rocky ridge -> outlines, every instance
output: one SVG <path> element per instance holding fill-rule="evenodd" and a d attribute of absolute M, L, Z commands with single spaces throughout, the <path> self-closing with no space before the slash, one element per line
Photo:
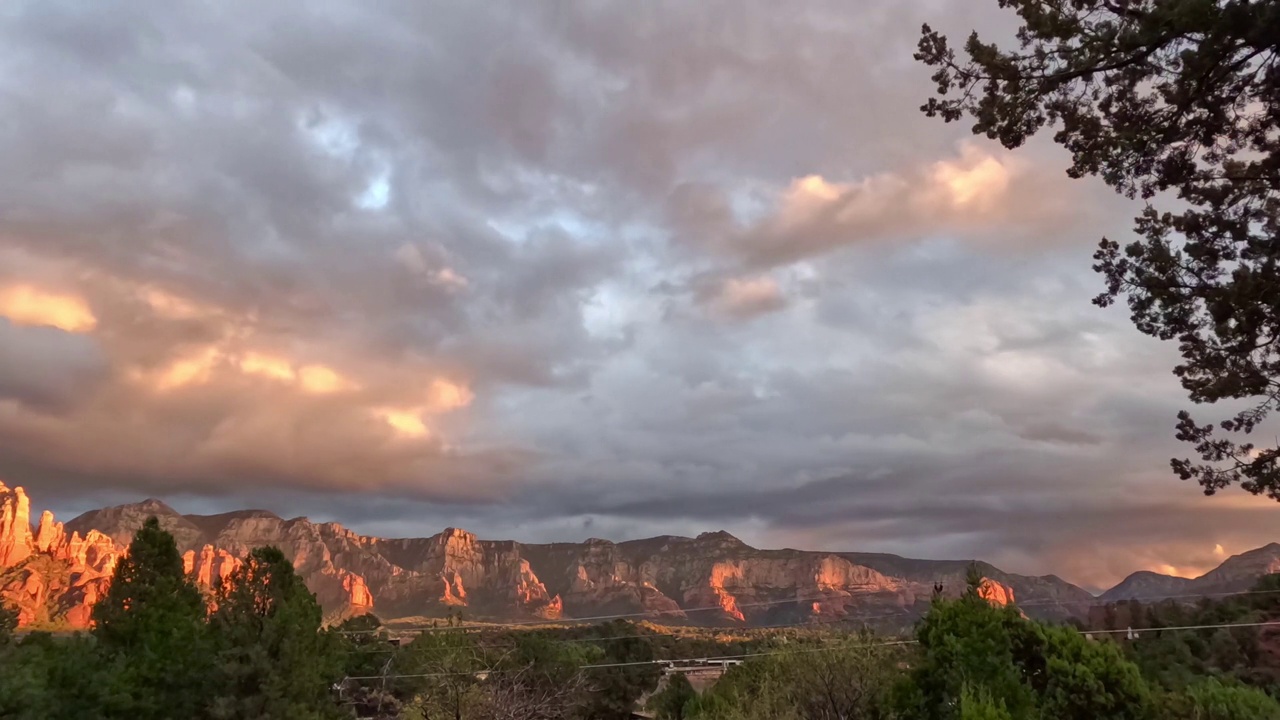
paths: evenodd
<path fill-rule="evenodd" d="M 706 625 L 757 625 L 811 621 L 860 621 L 888 625 L 909 625 L 925 610 L 937 584 L 952 595 L 963 589 L 970 561 L 913 560 L 892 555 L 755 549 L 725 532 L 706 533 L 695 538 L 667 536 L 617 543 L 597 538 L 580 543 L 529 544 L 484 540 L 455 527 L 429 537 L 390 539 L 360 535 L 336 523 L 315 523 L 303 518 L 285 519 L 267 511 L 251 510 L 205 516 L 183 515 L 157 499 L 85 513 L 62 526 L 46 511 L 33 531 L 29 502 L 23 490 L 0 487 L 0 595 L 21 607 L 23 625 L 59 623 L 83 626 L 134 532 L 151 515 L 175 536 L 190 576 L 203 588 L 214 588 L 254 546 L 275 545 L 284 550 L 332 619 L 373 611 L 383 618 L 437 617 L 461 611 L 469 618 L 496 620 L 564 619 L 617 615 L 642 616 L 661 622 Z M 1029 616 L 1047 618 L 1085 617 L 1099 598 L 1054 576 L 1024 577 L 979 562 L 984 578 L 981 594 L 995 604 L 1017 603 Z M 1247 571 L 1262 574 L 1280 554 L 1279 544 L 1269 556 L 1263 548 L 1229 568 L 1230 584 Z"/>
<path fill-rule="evenodd" d="M 22 487 L 10 489 L 0 482 L 0 595 L 17 608 L 19 625 L 28 626 L 62 622 L 75 626 L 87 626 L 91 607 L 105 592 L 120 554 L 111 539 L 96 530 L 89 530 L 83 536 L 77 532 L 70 533 L 47 511 L 43 512 L 34 533 L 30 521 L 30 503 Z"/>

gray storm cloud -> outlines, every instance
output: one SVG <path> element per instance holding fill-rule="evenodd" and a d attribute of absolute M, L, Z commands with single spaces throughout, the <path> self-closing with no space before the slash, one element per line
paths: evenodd
<path fill-rule="evenodd" d="M 910 57 L 921 21 L 952 30 L 1008 28 L 994 3 L 878 2 L 527 3 L 288 2 L 264 4 L 8 2 L 0 15 L 0 367 L 0 476 L 60 509 L 157 493 L 203 509 L 250 504 L 338 519 L 377 533 L 423 534 L 449 523 L 534 540 L 731 528 L 754 542 L 991 559 L 1100 584 L 1135 567 L 1199 569 L 1224 545 L 1233 552 L 1270 541 L 1267 507 L 1244 498 L 1204 500 L 1165 470 L 1180 392 L 1170 373 L 1172 350 L 1139 336 L 1120 314 L 1093 309 L 1089 253 L 1100 236 L 1124 237 L 1136 209 L 1094 184 L 1067 180 L 1062 155 L 1042 144 L 1011 153 L 920 117 L 930 81 Z"/>

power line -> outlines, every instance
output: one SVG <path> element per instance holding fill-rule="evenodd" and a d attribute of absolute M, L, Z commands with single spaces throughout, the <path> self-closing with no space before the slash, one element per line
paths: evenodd
<path fill-rule="evenodd" d="M 814 648 L 784 649 L 708 657 L 697 657 L 581 665 L 576 668 L 582 670 L 591 670 L 662 665 L 689 662 L 711 663 L 732 660 L 742 660 L 766 656 L 820 652 L 832 650 L 914 645 L 920 643 L 915 638 L 881 642 L 837 645 Z M 1075 631 L 1082 635 L 1125 633 L 1137 633 L 1188 631 L 1215 629 L 1268 627 L 1280 626 L 1280 621 L 1210 624 L 1136 629 Z M 495 669 L 471 672 L 446 672 L 346 677 L 343 682 L 372 680 L 469 676 L 510 671 Z"/>
<path fill-rule="evenodd" d="M 1130 633 L 1137 634 L 1168 631 L 1184 631 L 1227 628 L 1243 628 L 1276 626 L 1280 625 L 1280 621 L 1269 621 L 1265 622 L 1217 624 L 1159 627 L 1094 630 L 1078 631 L 1085 635 L 1100 634 Z"/>
<path fill-rule="evenodd" d="M 922 611 L 915 609 L 907 609 L 901 612 L 872 615 L 849 615 L 832 620 L 818 621 L 812 620 L 788 623 L 739 627 L 712 627 L 690 626 L 682 629 L 600 637 L 566 638 L 548 638 L 545 642 L 557 644 L 589 643 L 638 638 L 675 637 L 684 635 L 686 630 L 719 633 L 740 633 L 764 630 L 787 629 L 817 629 L 831 626 L 884 618 L 897 617 L 914 619 L 923 616 Z M 348 654 L 395 652 L 395 647 L 374 647 L 347 651 Z M 483 648 L 511 648 L 511 644 L 483 643 L 470 647 Z M 549 632 L 568 628 L 548 628 Z M 504 628 L 498 626 L 493 626 L 499 631 Z"/>

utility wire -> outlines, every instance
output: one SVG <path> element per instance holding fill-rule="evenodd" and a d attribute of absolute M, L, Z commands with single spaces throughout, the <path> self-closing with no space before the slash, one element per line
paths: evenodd
<path fill-rule="evenodd" d="M 843 645 L 831 645 L 815 648 L 785 649 L 709 657 L 698 657 L 627 662 L 580 665 L 578 670 L 592 670 L 674 664 L 688 662 L 712 663 L 733 660 L 741 660 L 765 656 L 821 652 L 832 650 L 913 645 L 920 642 L 914 639 L 903 639 L 892 641 Z M 1143 633 L 1187 631 L 1234 628 L 1251 628 L 1280 626 L 1280 621 L 1263 622 L 1210 624 L 1137 629 L 1076 631 L 1081 635 L 1132 633 L 1139 635 Z M 470 676 L 508 671 L 499 669 L 473 672 L 448 672 L 346 677 L 343 682 L 409 678 L 424 678 Z"/>
<path fill-rule="evenodd" d="M 830 620 L 812 620 L 788 623 L 734 627 L 715 627 L 687 626 L 680 630 L 657 631 L 601 637 L 563 638 L 548 638 L 545 642 L 557 644 L 589 643 L 638 638 L 673 637 L 684 635 L 688 631 L 696 631 L 706 633 L 740 633 L 762 630 L 787 629 L 817 629 L 826 627 L 870 620 L 895 617 L 905 619 L 923 617 L 923 612 L 915 609 L 905 609 L 900 612 L 872 615 L 852 615 Z M 395 652 L 395 647 L 372 647 L 347 651 L 348 654 Z M 470 647 L 485 648 L 512 648 L 510 643 L 482 643 Z M 548 630 L 560 630 L 563 628 L 549 628 Z M 498 632 L 503 628 L 494 626 Z"/>

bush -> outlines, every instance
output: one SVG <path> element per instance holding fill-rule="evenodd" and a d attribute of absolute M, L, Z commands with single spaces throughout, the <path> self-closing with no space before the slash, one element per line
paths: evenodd
<path fill-rule="evenodd" d="M 1193 684 L 1183 693 L 1170 695 L 1165 700 L 1161 718 L 1172 720 L 1274 720 L 1280 717 L 1280 703 L 1262 691 L 1240 685 L 1228 685 L 1213 677 Z"/>

